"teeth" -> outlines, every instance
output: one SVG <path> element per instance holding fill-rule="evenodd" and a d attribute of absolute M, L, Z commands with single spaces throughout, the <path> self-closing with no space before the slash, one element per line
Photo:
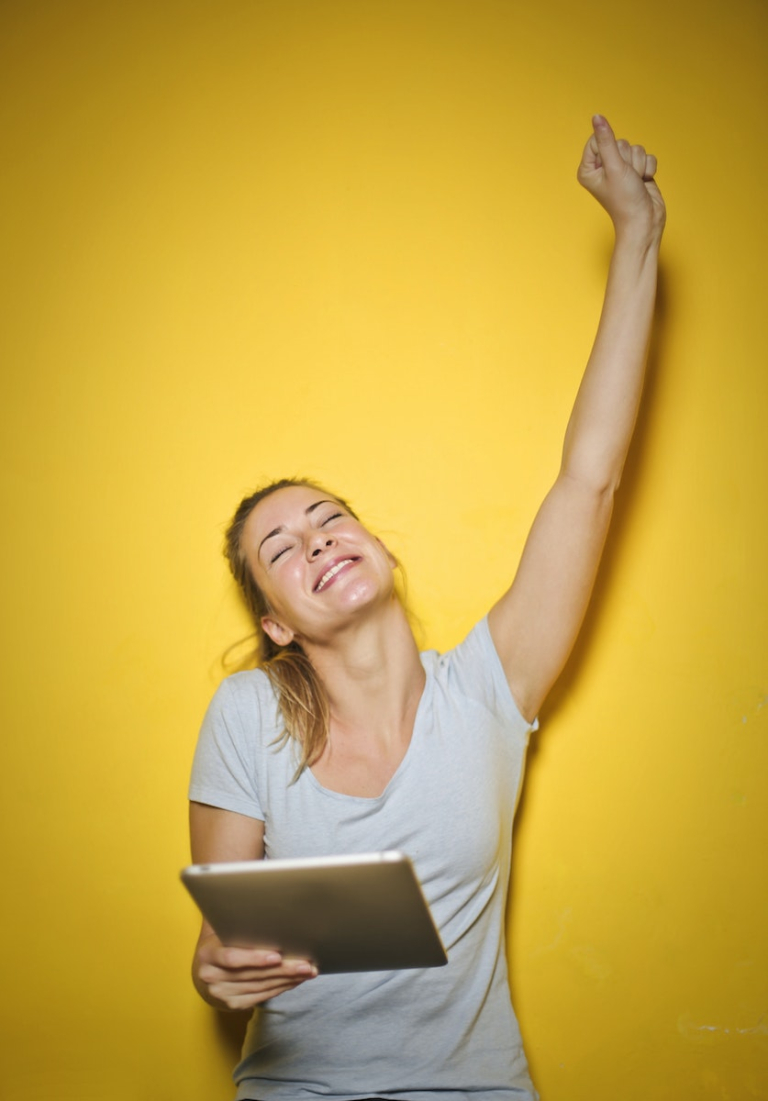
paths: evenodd
<path fill-rule="evenodd" d="M 316 591 L 319 592 L 331 578 L 337 574 L 345 565 L 353 561 L 353 559 L 347 559 L 340 562 L 335 565 L 325 573 L 316 587 Z"/>

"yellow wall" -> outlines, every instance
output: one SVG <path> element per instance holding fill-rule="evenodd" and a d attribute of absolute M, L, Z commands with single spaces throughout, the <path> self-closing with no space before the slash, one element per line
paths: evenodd
<path fill-rule="evenodd" d="M 232 1034 L 195 996 L 186 977 L 197 917 L 175 877 L 187 859 L 185 785 L 198 723 L 219 675 L 218 655 L 245 628 L 218 552 L 222 528 L 241 493 L 268 477 L 309 472 L 347 495 L 404 559 L 426 643 L 443 647 L 457 640 L 508 583 L 534 510 L 556 470 L 562 431 L 596 323 L 609 243 L 607 221 L 574 179 L 594 110 L 657 152 L 670 213 L 652 378 L 597 599 L 576 657 L 546 710 L 520 813 L 511 911 L 512 987 L 542 1101 L 671 1101 L 768 1098 L 768 953 L 765 936 L 768 744 L 765 258 L 766 254 L 766 8 L 755 0 L 530 5 L 494 0 L 179 0 L 172 3 L 8 0 L 0 7 L 2 172 L 3 554 L 3 945 L 0 1095 L 10 1101 L 227 1101 Z"/>

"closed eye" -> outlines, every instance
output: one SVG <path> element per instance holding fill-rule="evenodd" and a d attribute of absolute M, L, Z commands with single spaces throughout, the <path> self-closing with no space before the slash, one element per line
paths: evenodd
<path fill-rule="evenodd" d="M 270 559 L 270 565 L 276 562 L 286 551 L 290 549 L 290 546 L 285 546 L 276 552 Z"/>
<path fill-rule="evenodd" d="M 322 521 L 320 526 L 324 526 L 332 520 L 340 517 L 343 515 L 340 511 L 336 513 L 332 514 Z"/>

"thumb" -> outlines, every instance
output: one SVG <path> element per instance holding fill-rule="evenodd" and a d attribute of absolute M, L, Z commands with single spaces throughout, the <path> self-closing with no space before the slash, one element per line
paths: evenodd
<path fill-rule="evenodd" d="M 592 117 L 593 133 L 591 143 L 596 150 L 598 158 L 604 169 L 609 172 L 615 168 L 623 168 L 623 160 L 618 148 L 613 130 L 604 116 L 597 114 Z"/>

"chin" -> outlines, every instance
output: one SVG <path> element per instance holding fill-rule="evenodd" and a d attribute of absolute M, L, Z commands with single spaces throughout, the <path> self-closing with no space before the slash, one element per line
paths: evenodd
<path fill-rule="evenodd" d="M 391 585 L 385 589 L 377 578 L 362 578 L 350 579 L 342 595 L 341 605 L 350 611 L 356 611 L 368 607 L 372 608 L 388 603 L 393 590 Z"/>

